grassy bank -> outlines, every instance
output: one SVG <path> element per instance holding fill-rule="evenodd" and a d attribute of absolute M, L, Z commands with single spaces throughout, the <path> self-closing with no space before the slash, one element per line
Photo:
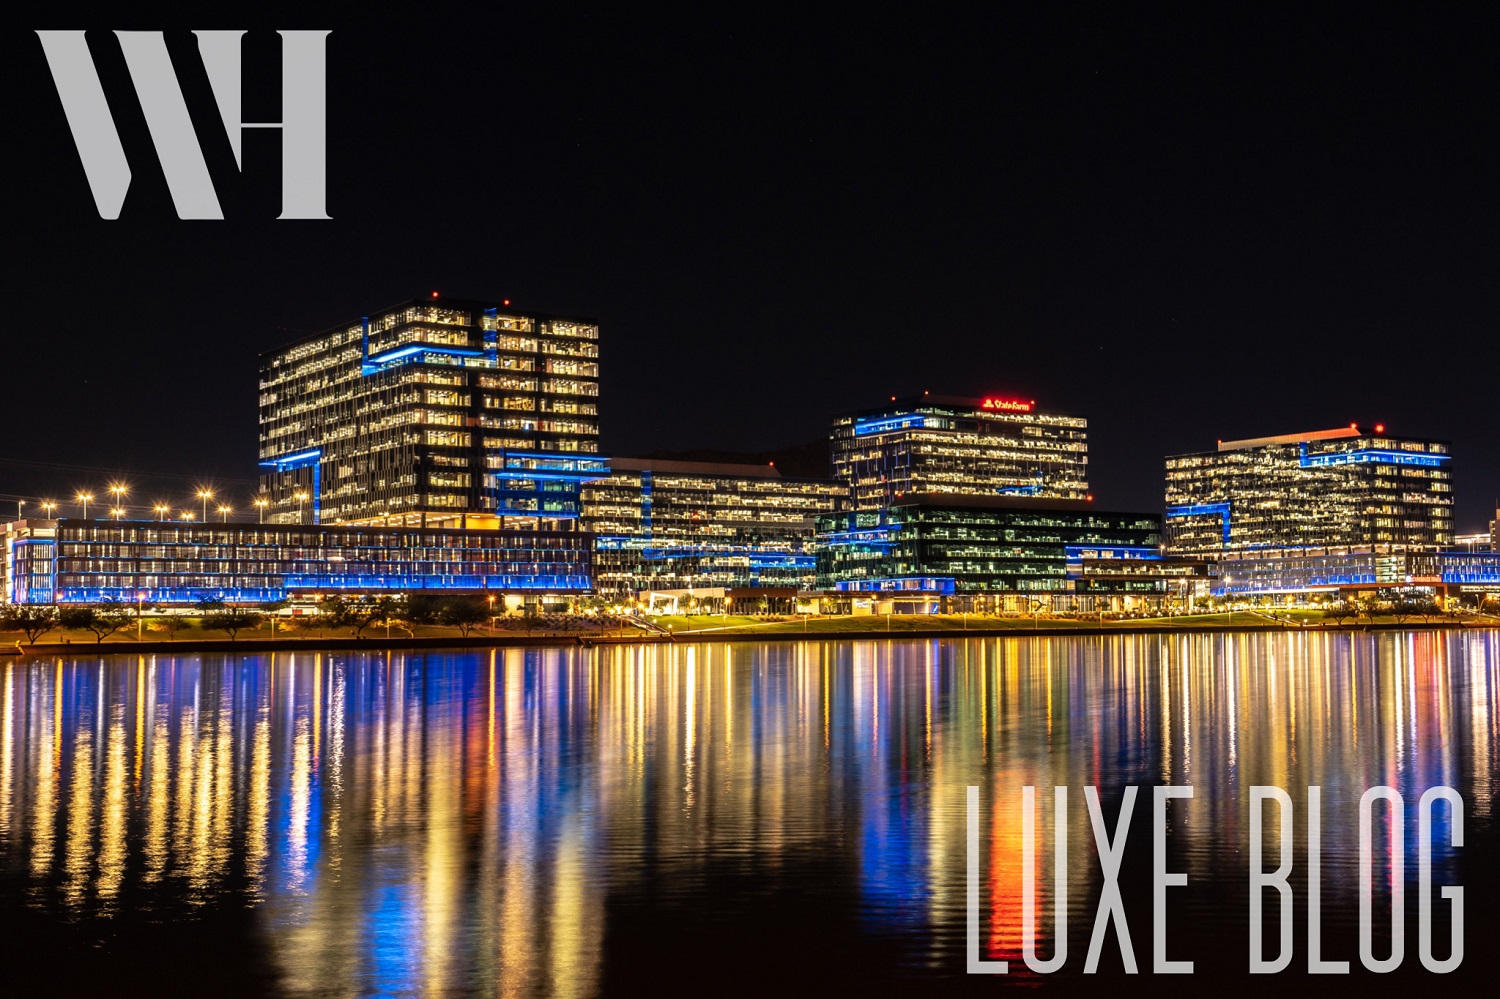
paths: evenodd
<path fill-rule="evenodd" d="M 433 625 L 406 629 L 368 628 L 358 635 L 333 629 L 291 632 L 261 628 L 242 632 L 235 638 L 197 630 L 184 630 L 168 641 L 146 630 L 138 641 L 134 628 L 108 636 L 101 644 L 91 632 L 50 632 L 30 646 L 20 634 L 0 634 L 4 650 L 40 654 L 84 654 L 94 650 L 112 653 L 189 654 L 207 652 L 313 651 L 386 648 L 415 650 L 531 646 L 569 646 L 665 641 L 795 640 L 800 638 L 979 637 L 1145 634 L 1166 632 L 1367 631 L 1500 627 L 1500 616 L 1405 618 L 1378 616 L 1373 619 L 1326 621 L 1316 612 L 1266 614 L 1237 612 L 1120 620 L 1041 618 L 987 615 L 933 615 L 809 617 L 691 616 L 657 619 L 664 634 L 652 635 L 634 627 L 532 631 L 477 628 L 464 635 L 456 628 Z"/>

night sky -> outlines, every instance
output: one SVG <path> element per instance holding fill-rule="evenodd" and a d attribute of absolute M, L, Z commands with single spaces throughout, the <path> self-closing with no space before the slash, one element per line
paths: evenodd
<path fill-rule="evenodd" d="M 1455 9 L 1248 7 L 1001 5 L 987 19 L 872 7 L 830 15 L 750 6 L 692 19 L 622 7 L 606 15 L 559 7 L 462 15 L 425 3 L 396 18 L 354 5 L 233 8 L 187 17 L 134 3 L 125 14 L 40 16 L 6 31 L 8 302 L 0 500 L 101 488 L 118 468 L 163 497 L 202 478 L 248 493 L 256 462 L 256 354 L 284 342 L 430 290 L 597 318 L 601 322 L 603 452 L 610 455 L 699 448 L 762 452 L 824 437 L 829 415 L 898 394 L 1015 394 L 1089 419 L 1093 493 L 1106 508 L 1159 510 L 1163 456 L 1237 438 L 1364 423 L 1453 440 L 1460 531 L 1484 529 L 1500 491 L 1500 210 L 1500 28 L 1492 5 Z M 280 222 L 279 132 L 247 132 L 244 174 L 238 176 L 189 28 L 247 28 L 246 120 L 280 120 L 278 28 L 329 28 L 329 222 Z M 164 29 L 228 219 L 222 222 L 177 220 L 111 28 Z M 121 219 L 99 220 L 34 28 L 86 28 L 134 174 Z"/>

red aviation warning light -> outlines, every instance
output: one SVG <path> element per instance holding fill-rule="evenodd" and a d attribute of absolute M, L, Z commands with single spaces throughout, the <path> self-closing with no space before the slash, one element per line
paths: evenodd
<path fill-rule="evenodd" d="M 1034 400 L 1029 402 L 1020 400 L 1005 399 L 996 397 L 985 397 L 982 402 L 982 408 L 987 410 L 1017 412 L 1030 412 L 1035 404 Z"/>

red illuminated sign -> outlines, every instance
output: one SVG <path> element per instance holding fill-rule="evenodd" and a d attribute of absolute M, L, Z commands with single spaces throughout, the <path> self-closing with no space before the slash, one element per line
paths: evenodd
<path fill-rule="evenodd" d="M 1029 402 L 1016 400 L 989 397 L 982 400 L 982 408 L 989 410 L 1020 412 L 1031 412 L 1035 400 Z"/>

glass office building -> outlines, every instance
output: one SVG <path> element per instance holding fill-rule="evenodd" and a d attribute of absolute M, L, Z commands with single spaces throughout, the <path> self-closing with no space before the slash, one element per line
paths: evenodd
<path fill-rule="evenodd" d="M 1327 596 L 1368 591 L 1423 591 L 1450 597 L 1466 593 L 1500 593 L 1500 555 L 1488 552 L 1424 552 L 1363 549 L 1348 550 L 1304 549 L 1262 554 L 1232 555 L 1218 561 L 1214 592 L 1227 596 Z"/>
<path fill-rule="evenodd" d="M 1165 561 L 1160 554 L 1161 518 L 1157 514 L 1097 511 L 1088 501 L 1046 500 L 1024 497 L 979 497 L 932 495 L 904 499 L 883 512 L 859 511 L 840 518 L 825 518 L 818 549 L 818 579 L 820 587 L 844 590 L 926 590 L 955 593 L 1069 594 L 1167 593 L 1174 582 L 1206 575 L 1204 563 Z"/>
<path fill-rule="evenodd" d="M 1454 541 L 1451 453 L 1447 442 L 1392 436 L 1381 425 L 1371 430 L 1352 426 L 1340 429 L 1219 443 L 1216 450 L 1166 458 L 1165 548 L 1173 554 L 1218 558 L 1265 549 L 1383 547 L 1394 550 L 1441 550 Z"/>
<path fill-rule="evenodd" d="M 598 325 L 590 321 L 513 309 L 509 305 L 433 297 L 393 306 L 262 355 L 260 364 L 259 449 L 268 518 L 279 523 L 341 523 L 423 527 L 562 527 L 579 517 L 578 484 L 604 470 L 598 451 Z"/>
<path fill-rule="evenodd" d="M 592 588 L 592 536 L 580 531 L 458 530 L 365 526 L 178 523 L 60 519 L 16 521 L 6 525 L 4 580 L 6 602 L 28 604 L 122 602 L 126 603 L 189 604 L 211 598 L 233 603 L 256 603 L 319 593 L 397 593 L 423 591 L 451 594 L 584 594 Z"/>
<path fill-rule="evenodd" d="M 923 395 L 836 417 L 830 434 L 833 477 L 850 485 L 856 510 L 881 510 L 917 493 L 961 496 L 1025 496 L 1083 500 L 1088 496 L 1087 422 L 1080 417 L 1044 412 L 1033 401 L 994 397 L 978 399 Z"/>
<path fill-rule="evenodd" d="M 787 587 L 806 588 L 814 583 L 816 567 L 813 548 L 817 517 L 846 509 L 848 490 L 843 484 L 827 480 L 782 477 L 774 466 L 638 459 L 609 459 L 609 475 L 581 486 L 582 527 L 597 536 L 596 577 L 598 592 L 621 599 L 642 592 L 714 588 Z"/>

